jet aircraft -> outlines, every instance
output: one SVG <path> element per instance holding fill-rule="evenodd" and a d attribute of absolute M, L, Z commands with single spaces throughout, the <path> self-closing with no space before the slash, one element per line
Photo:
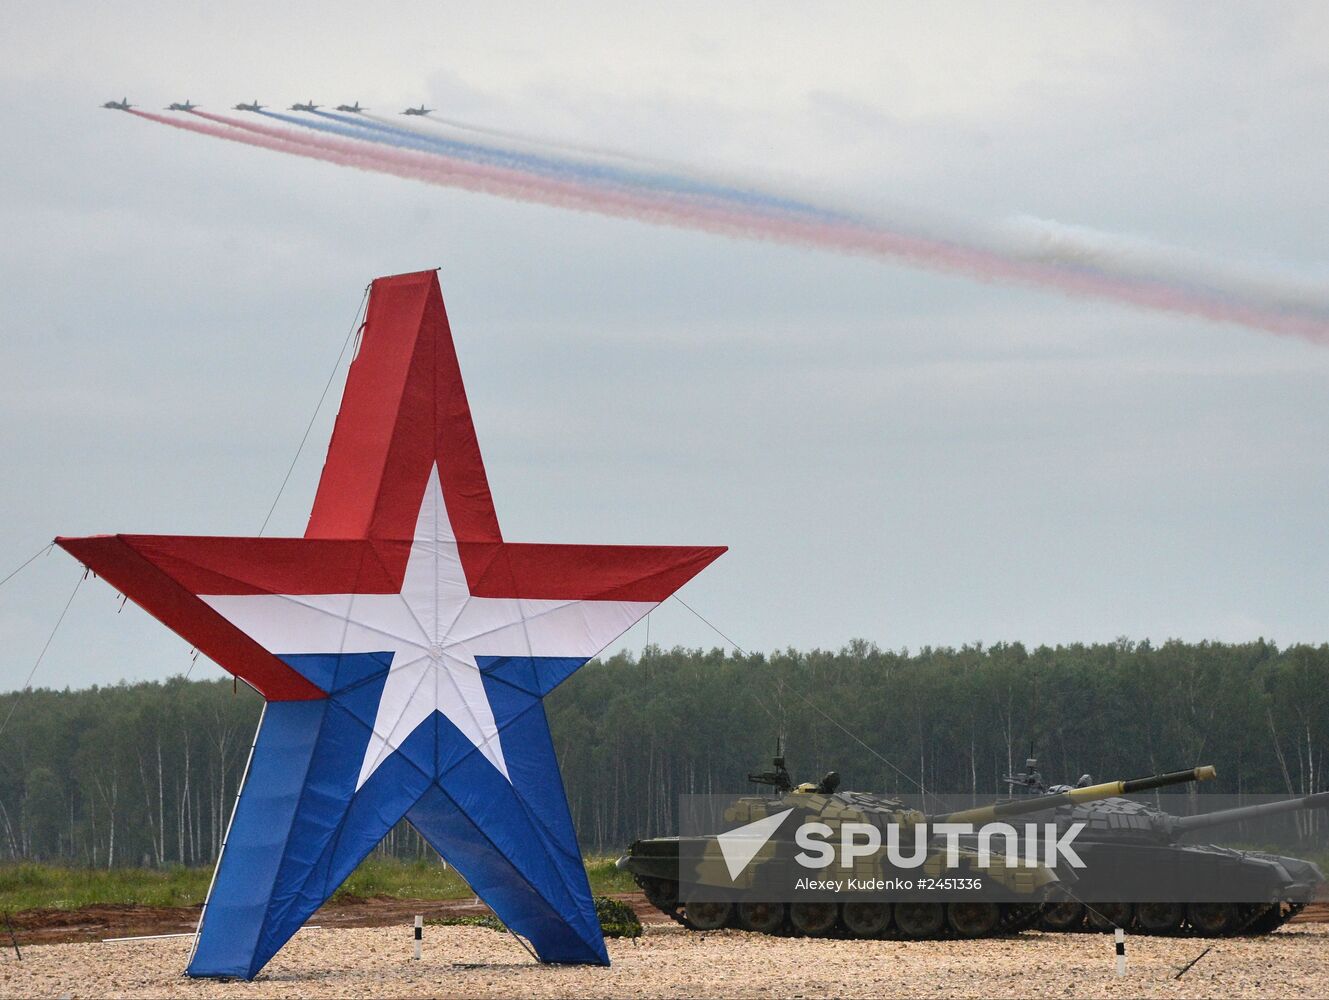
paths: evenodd
<path fill-rule="evenodd" d="M 426 109 L 422 103 L 418 108 L 413 107 L 409 107 L 400 114 L 411 116 L 424 116 L 430 114 L 433 109 Z"/>
<path fill-rule="evenodd" d="M 132 105 L 128 101 L 126 96 L 121 101 L 117 102 L 113 100 L 106 102 L 101 106 L 105 109 L 110 109 L 127 111 L 131 109 Z"/>
<path fill-rule="evenodd" d="M 319 106 L 313 103 L 312 100 L 304 103 L 296 103 L 290 106 L 289 110 L 307 112 L 312 112 L 317 110 Z"/>
<path fill-rule="evenodd" d="M 353 105 L 342 104 L 337 106 L 336 110 L 340 112 L 355 113 L 361 113 L 370 109 L 360 106 L 357 100 Z"/>
<path fill-rule="evenodd" d="M 176 102 L 171 103 L 166 109 L 167 110 L 188 112 L 194 110 L 198 105 L 192 103 L 187 99 L 184 103 Z"/>
<path fill-rule="evenodd" d="M 264 106 L 260 105 L 255 97 L 254 102 L 248 103 L 240 103 L 234 106 L 235 110 L 254 112 L 262 111 Z"/>

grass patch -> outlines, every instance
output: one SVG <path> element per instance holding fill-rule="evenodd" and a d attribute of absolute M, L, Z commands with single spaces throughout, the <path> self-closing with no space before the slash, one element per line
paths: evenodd
<path fill-rule="evenodd" d="M 468 885 L 451 866 L 445 867 L 436 861 L 401 861 L 393 859 L 371 857 L 361 864 L 347 879 L 332 897 L 334 901 L 357 897 L 364 898 L 379 896 L 415 899 L 457 899 L 474 895 Z"/>
<path fill-rule="evenodd" d="M 203 903 L 212 877 L 212 869 L 175 867 L 160 869 L 119 868 L 111 870 L 64 867 L 56 865 L 22 864 L 0 866 L 0 910 L 13 912 L 36 908 L 75 909 L 93 905 L 120 904 L 151 906 L 189 906 Z M 462 899 L 474 894 L 456 870 L 434 861 L 403 861 L 372 856 L 359 866 L 333 896 L 334 900 L 383 896 L 407 899 Z M 593 893 L 604 895 L 635 890 L 632 876 L 615 868 L 611 858 L 587 859 L 587 872 Z"/>
<path fill-rule="evenodd" d="M 639 891 L 631 873 L 616 868 L 614 858 L 586 858 L 586 868 L 592 891 L 598 894 L 609 894 Z"/>
<path fill-rule="evenodd" d="M 15 911 L 36 908 L 74 909 L 98 904 L 132 904 L 148 906 L 187 906 L 202 903 L 211 879 L 211 870 L 182 868 L 156 870 L 134 869 L 86 869 L 34 864 L 0 866 L 0 910 Z"/>

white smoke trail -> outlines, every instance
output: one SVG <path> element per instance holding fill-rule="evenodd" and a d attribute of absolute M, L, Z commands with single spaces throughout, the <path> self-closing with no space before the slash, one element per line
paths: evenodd
<path fill-rule="evenodd" d="M 1164 281 L 1185 284 L 1202 293 L 1260 304 L 1267 308 L 1329 314 L 1329 267 L 1321 268 L 1318 274 L 1220 257 L 1139 236 L 1110 233 L 1089 227 L 1022 215 L 988 227 L 966 225 L 955 220 L 921 219 L 916 213 L 900 211 L 870 216 L 872 224 L 928 238 L 982 246 L 993 252 L 1030 262 L 1089 269 L 1129 280 Z M 762 191 L 751 182 L 666 162 L 648 160 L 617 151 L 553 142 L 523 133 L 484 128 L 444 118 L 423 117 L 417 122 L 370 115 L 373 121 L 424 137 L 454 132 L 496 139 L 505 150 L 539 153 L 575 153 L 673 172 L 696 182 Z M 861 216 L 861 211 L 832 203 L 823 196 L 786 190 L 782 196 L 816 205 L 830 212 Z"/>
<path fill-rule="evenodd" d="M 1183 283 L 1223 296 L 1314 312 L 1329 312 L 1329 268 L 1323 269 L 1318 276 L 1285 268 L 1234 261 L 1140 237 L 1111 233 L 1030 216 L 1016 216 L 998 229 L 999 237 L 1009 250 L 1025 259 L 1107 270 L 1126 276 L 1167 280 Z"/>
<path fill-rule="evenodd" d="M 1143 241 L 1028 219 L 984 231 L 962 226 L 908 227 L 859 216 L 853 219 L 810 203 L 808 211 L 778 207 L 785 196 L 766 191 L 689 193 L 690 178 L 676 178 L 678 185 L 647 173 L 638 185 L 588 167 L 582 172 L 561 157 L 557 173 L 540 164 L 499 155 L 484 163 L 471 148 L 461 159 L 442 150 L 400 149 L 401 139 L 369 132 L 345 137 L 260 125 L 254 121 L 194 112 L 230 129 L 193 129 L 233 140 L 248 132 L 252 144 L 440 184 L 589 211 L 752 238 L 767 239 L 888 258 L 922 267 L 966 274 L 981 280 L 1009 281 L 1053 287 L 1069 294 L 1108 298 L 1329 343 L 1329 315 L 1321 285 L 1292 275 L 1226 264 L 1211 257 Z M 177 121 L 144 115 L 171 125 Z"/>

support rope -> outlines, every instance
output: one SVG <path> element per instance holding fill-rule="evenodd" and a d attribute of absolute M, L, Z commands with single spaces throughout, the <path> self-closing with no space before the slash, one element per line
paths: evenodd
<path fill-rule="evenodd" d="M 2 579 L 0 579 L 0 586 L 3 586 L 16 576 L 29 565 L 47 552 L 54 546 L 55 542 L 50 542 L 37 552 L 26 560 Z"/>
<path fill-rule="evenodd" d="M 901 777 L 918 788 L 921 794 L 929 795 L 918 781 L 897 766 L 862 740 L 831 715 L 827 713 L 808 696 L 795 687 L 791 687 L 792 691 L 807 705 L 865 750 L 884 764 Z M 698 612 L 680 598 L 674 593 L 673 598 L 721 637 L 743 656 L 749 655 L 736 643 Z"/>
<path fill-rule="evenodd" d="M 51 632 L 31 668 L 23 686 L 16 694 L 14 701 L 0 728 L 0 737 L 10 722 L 19 702 L 30 686 L 36 672 L 52 643 L 83 581 L 87 575 L 87 570 L 79 578 Z"/>
<path fill-rule="evenodd" d="M 343 358 L 354 336 L 363 327 L 361 316 L 365 308 L 371 286 L 366 286 L 354 319 L 302 437 L 279 488 L 258 532 L 259 537 L 263 534 L 288 483 L 315 423 L 318 415 L 339 369 Z"/>

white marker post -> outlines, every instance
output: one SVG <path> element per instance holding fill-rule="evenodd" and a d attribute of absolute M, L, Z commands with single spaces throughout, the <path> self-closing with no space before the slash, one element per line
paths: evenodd
<path fill-rule="evenodd" d="M 414 960 L 421 960 L 422 948 L 423 919 L 421 915 L 416 915 L 414 919 Z"/>
<path fill-rule="evenodd" d="M 1116 959 L 1116 975 L 1123 978 L 1126 974 L 1125 932 L 1123 928 L 1117 927 L 1114 932 Z"/>

